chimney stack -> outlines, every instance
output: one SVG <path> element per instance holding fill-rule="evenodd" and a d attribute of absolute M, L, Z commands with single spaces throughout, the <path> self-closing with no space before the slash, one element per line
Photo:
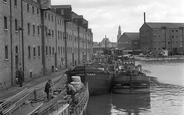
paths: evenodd
<path fill-rule="evenodd" d="M 144 23 L 146 23 L 146 15 L 144 11 Z"/>

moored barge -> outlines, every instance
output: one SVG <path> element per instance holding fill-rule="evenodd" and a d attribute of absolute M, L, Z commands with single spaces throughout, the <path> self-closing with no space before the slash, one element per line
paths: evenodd
<path fill-rule="evenodd" d="M 117 75 L 117 76 L 113 78 L 113 84 L 112 91 L 115 93 L 131 94 L 138 93 L 150 93 L 150 78 L 143 73 L 140 71 L 142 71 L 142 67 L 141 65 L 135 66 L 135 60 L 131 59 L 132 60 L 123 60 L 123 64 L 121 66 L 122 69 L 120 71 Z"/>
<path fill-rule="evenodd" d="M 87 64 L 85 65 L 81 65 L 77 66 L 71 70 L 70 70 L 66 72 L 68 76 L 68 81 L 71 81 L 71 76 L 80 76 L 81 78 L 82 83 L 84 81 L 88 82 L 89 91 L 90 95 L 98 95 L 108 93 L 110 91 L 111 81 L 112 83 L 113 74 L 112 74 L 108 71 L 101 70 L 93 66 Z"/>

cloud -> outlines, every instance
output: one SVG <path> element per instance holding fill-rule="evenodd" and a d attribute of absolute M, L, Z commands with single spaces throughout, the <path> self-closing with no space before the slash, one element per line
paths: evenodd
<path fill-rule="evenodd" d="M 138 32 L 140 27 L 142 26 L 144 20 L 143 16 L 143 12 L 146 12 L 146 21 L 149 22 L 184 22 L 184 13 L 183 9 L 184 5 L 184 1 L 182 0 L 150 0 L 52 0 L 52 4 L 71 4 L 72 6 L 72 10 L 78 14 L 83 16 L 83 17 L 89 21 L 89 27 L 92 28 L 93 33 L 94 37 L 94 41 L 101 41 L 104 36 L 107 35 L 107 37 L 112 38 L 115 40 L 118 32 L 118 27 L 120 24 L 122 29 L 122 33 L 125 32 Z"/>

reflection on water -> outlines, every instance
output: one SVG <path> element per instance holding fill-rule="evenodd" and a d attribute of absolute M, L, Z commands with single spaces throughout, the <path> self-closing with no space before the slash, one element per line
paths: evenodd
<path fill-rule="evenodd" d="M 160 83 L 156 83 L 151 89 L 151 113 L 157 113 L 159 115 L 183 115 L 184 113 L 184 87 L 176 85 L 164 84 Z M 152 114 L 147 114 L 150 115 L 154 115 Z"/>
<path fill-rule="evenodd" d="M 133 112 L 134 114 L 135 115 L 139 115 L 139 113 L 141 113 L 145 112 L 150 109 L 150 94 L 131 94 L 133 95 L 129 94 L 124 95 L 118 94 L 113 94 L 112 97 L 112 102 L 111 115 L 120 115 L 124 114 L 131 115 Z"/>
<path fill-rule="evenodd" d="M 125 94 L 109 94 L 91 97 L 90 98 L 88 106 L 88 115 L 184 115 L 184 83 L 183 85 L 184 77 L 184 63 L 183 59 L 178 61 L 154 61 L 140 62 L 136 62 L 143 65 L 143 70 L 148 71 L 147 75 L 157 77 L 159 81 L 160 82 L 152 82 L 150 89 L 150 94 L 131 94 L 133 95 Z"/>

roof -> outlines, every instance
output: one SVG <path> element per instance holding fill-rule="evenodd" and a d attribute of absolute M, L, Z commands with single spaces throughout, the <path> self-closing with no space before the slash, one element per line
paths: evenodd
<path fill-rule="evenodd" d="M 70 5 L 53 5 L 50 7 L 55 8 L 68 8 L 72 9 L 72 6 Z"/>
<path fill-rule="evenodd" d="M 125 34 L 132 40 L 139 40 L 139 33 L 137 32 L 124 32 L 124 34 Z"/>
<path fill-rule="evenodd" d="M 184 23 L 155 23 L 149 22 L 147 23 L 146 23 L 149 27 L 154 28 L 160 28 L 164 27 L 169 28 L 175 28 L 184 27 Z"/>

